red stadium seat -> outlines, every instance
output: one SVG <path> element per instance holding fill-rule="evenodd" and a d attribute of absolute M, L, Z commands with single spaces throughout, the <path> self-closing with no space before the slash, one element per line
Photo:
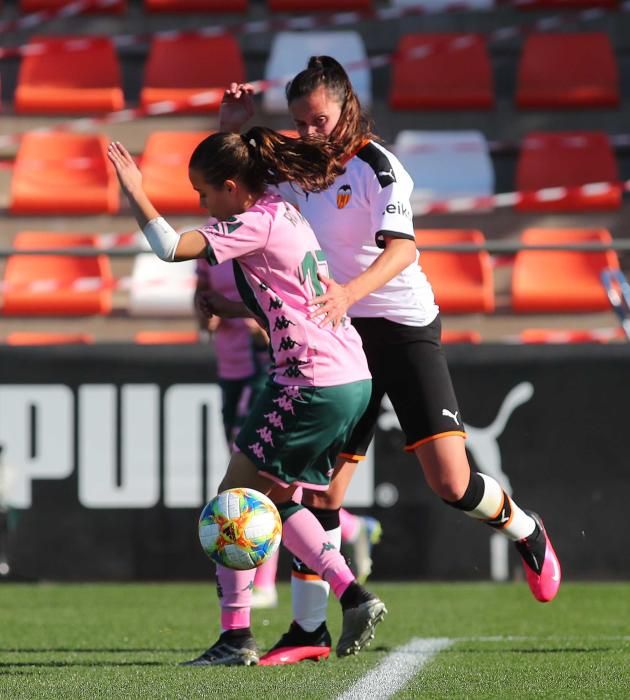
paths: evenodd
<path fill-rule="evenodd" d="M 618 257 L 614 251 L 520 250 L 515 257 L 512 279 L 512 309 L 518 312 L 585 312 L 610 310 L 609 302 L 600 278 L 601 272 L 605 268 L 619 269 Z M 612 240 L 610 233 L 604 229 L 528 229 L 521 235 L 521 242 L 525 245 L 548 245 L 590 243 L 610 244 Z"/>
<path fill-rule="evenodd" d="M 516 184 L 519 191 L 525 193 L 516 208 L 521 211 L 575 211 L 613 209 L 621 207 L 622 193 L 616 159 L 608 137 L 604 132 L 531 132 L 524 140 L 517 165 Z M 546 201 L 534 192 L 540 189 L 562 187 L 575 188 L 588 183 L 611 183 L 609 187 L 589 188 L 585 191 L 573 190 L 560 197 Z"/>
<path fill-rule="evenodd" d="M 91 334 L 77 333 L 32 332 L 14 332 L 7 335 L 6 342 L 9 345 L 25 346 L 34 345 L 47 345 L 70 344 L 89 344 L 94 342 L 94 338 Z"/>
<path fill-rule="evenodd" d="M 47 10 L 54 10 L 61 9 L 75 0 L 19 0 L 19 9 L 23 14 Z M 98 3 L 94 0 L 91 5 L 86 9 L 85 14 L 121 14 L 125 12 L 127 7 L 126 0 L 102 0 Z"/>
<path fill-rule="evenodd" d="M 467 253 L 446 251 L 423 251 L 423 246 L 434 245 L 443 245 L 470 244 L 483 245 L 486 241 L 482 232 L 474 230 L 416 230 L 416 243 L 420 251 L 419 262 L 434 290 L 437 303 L 444 312 L 459 313 L 482 312 L 491 313 L 495 307 L 493 272 L 489 254 L 485 251 Z"/>
<path fill-rule="evenodd" d="M 209 37 L 190 35 L 180 35 L 176 37 L 157 37 L 153 39 L 145 71 L 144 83 L 140 96 L 141 105 L 145 107 L 156 102 L 187 99 L 199 92 L 215 89 L 216 93 L 211 102 L 186 107 L 186 112 L 218 111 L 225 87 L 232 82 L 245 82 L 244 62 L 238 43 L 232 35 Z"/>
<path fill-rule="evenodd" d="M 143 184 L 145 190 L 155 207 L 162 213 L 185 213 L 207 215 L 207 211 L 199 206 L 199 195 L 191 186 L 188 176 L 188 165 L 192 152 L 199 142 L 210 134 L 206 132 L 153 132 L 148 137 L 143 154 L 142 161 Z"/>
<path fill-rule="evenodd" d="M 279 12 L 286 12 L 284 11 L 307 13 L 313 11 L 329 11 L 333 12 L 351 10 L 370 10 L 373 4 L 372 0 L 267 0 L 267 6 L 269 10 Z"/>
<path fill-rule="evenodd" d="M 138 344 L 195 344 L 199 342 L 199 333 L 196 331 L 156 331 L 146 330 L 148 331 L 138 331 L 134 337 L 134 342 Z"/>
<path fill-rule="evenodd" d="M 108 142 L 105 136 L 55 132 L 43 133 L 31 132 L 23 135 L 17 154 L 12 178 L 9 209 L 12 214 L 92 214 L 117 212 L 119 207 L 119 186 L 113 169 L 107 160 L 106 151 Z"/>
<path fill-rule="evenodd" d="M 248 6 L 248 0 L 144 0 L 144 10 L 151 13 L 176 13 L 199 12 L 242 13 L 246 11 Z"/>
<path fill-rule="evenodd" d="M 494 104 L 494 94 L 491 64 L 484 37 L 477 34 L 447 33 L 430 34 L 426 33 L 402 35 L 397 50 L 397 56 L 393 66 L 392 86 L 389 97 L 389 103 L 392 109 L 405 110 L 430 109 L 488 109 Z"/>
<path fill-rule="evenodd" d="M 109 37 L 45 37 L 39 36 L 31 39 L 25 48 L 42 48 L 41 52 L 28 53 L 22 60 L 15 95 L 15 112 L 20 113 L 74 113 L 115 111 L 124 108 L 124 98 L 121 82 L 120 70 L 113 43 Z"/>
<path fill-rule="evenodd" d="M 109 259 L 103 255 L 81 257 L 69 255 L 22 255 L 18 254 L 9 257 L 5 270 L 2 314 L 7 315 L 27 315 L 31 316 L 108 314 L 111 310 L 112 300 L 112 278 Z M 98 239 L 95 235 L 30 231 L 17 234 L 14 240 L 14 250 L 34 250 L 89 246 L 93 247 Z"/>
<path fill-rule="evenodd" d="M 516 96 L 517 106 L 523 108 L 544 108 L 615 107 L 619 105 L 618 68 L 609 36 L 602 32 L 587 33 L 550 33 L 530 34 L 525 41 L 519 65 Z"/>

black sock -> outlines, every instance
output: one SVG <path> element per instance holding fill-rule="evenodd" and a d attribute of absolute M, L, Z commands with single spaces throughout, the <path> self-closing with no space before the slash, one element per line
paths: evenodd
<path fill-rule="evenodd" d="M 252 637 L 252 632 L 250 626 L 245 628 L 232 629 L 222 632 L 220 636 L 221 641 L 240 641 Z"/>
<path fill-rule="evenodd" d="M 340 597 L 340 601 L 343 610 L 356 607 L 365 602 L 371 600 L 374 596 L 359 584 L 355 582 L 352 582 Z"/>

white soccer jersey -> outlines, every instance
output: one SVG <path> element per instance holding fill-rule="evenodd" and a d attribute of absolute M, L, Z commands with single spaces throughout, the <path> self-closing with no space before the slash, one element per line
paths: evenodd
<path fill-rule="evenodd" d="M 337 178 L 333 185 L 325 192 L 305 194 L 287 183 L 280 186 L 282 195 L 297 206 L 311 225 L 327 258 L 332 277 L 339 283 L 348 282 L 369 267 L 382 252 L 385 236 L 415 239 L 410 196 L 413 189 L 413 181 L 395 156 L 377 143 L 370 141 L 345 164 L 346 172 Z M 438 312 L 430 284 L 417 262 L 417 256 L 416 261 L 382 287 L 360 300 L 349 309 L 350 317 L 383 317 L 395 322 L 416 326 L 424 326 L 433 321 Z"/>

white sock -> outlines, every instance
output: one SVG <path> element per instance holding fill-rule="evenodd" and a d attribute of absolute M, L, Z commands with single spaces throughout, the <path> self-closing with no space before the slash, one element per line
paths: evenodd
<path fill-rule="evenodd" d="M 310 571 L 304 573 L 293 571 L 291 578 L 291 587 L 293 618 L 306 632 L 311 632 L 318 628 L 327 618 L 328 598 L 330 586 L 318 576 Z M 340 549 L 341 541 L 341 528 L 337 527 L 333 530 L 326 531 L 331 543 Z"/>
<path fill-rule="evenodd" d="M 532 533 L 536 526 L 535 521 L 516 504 L 503 490 L 497 481 L 488 475 L 479 473 L 484 483 L 484 490 L 480 501 L 474 509 L 464 511 L 468 516 L 484 521 L 503 533 L 510 539 L 514 541 L 523 539 Z"/>

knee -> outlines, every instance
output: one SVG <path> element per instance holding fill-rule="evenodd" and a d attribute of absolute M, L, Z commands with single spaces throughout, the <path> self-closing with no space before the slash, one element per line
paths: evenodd
<path fill-rule="evenodd" d="M 435 494 L 444 501 L 451 503 L 458 502 L 465 495 L 470 477 L 468 473 L 464 482 L 461 478 L 453 479 L 446 478 L 435 480 L 429 483 L 430 487 Z"/>
<path fill-rule="evenodd" d="M 330 490 L 323 492 L 305 491 L 303 496 L 302 503 L 310 507 L 331 510 L 339 509 L 342 505 L 343 497 L 336 494 L 334 490 Z"/>

